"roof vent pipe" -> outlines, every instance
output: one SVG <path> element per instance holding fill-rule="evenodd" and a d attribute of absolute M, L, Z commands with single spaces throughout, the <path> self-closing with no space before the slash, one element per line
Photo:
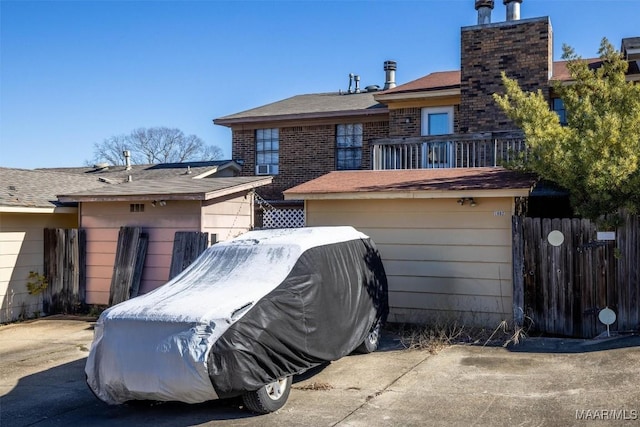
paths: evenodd
<path fill-rule="evenodd" d="M 351 73 L 349 75 L 349 79 L 348 94 L 353 93 L 352 87 L 354 75 L 355 74 Z"/>
<path fill-rule="evenodd" d="M 384 62 L 385 82 L 383 90 L 390 89 L 396 87 L 395 74 L 397 67 L 396 61 L 388 60 Z"/>
<path fill-rule="evenodd" d="M 494 0 L 475 0 L 475 8 L 478 12 L 478 25 L 491 24 L 491 12 L 494 7 Z"/>
<path fill-rule="evenodd" d="M 355 75 L 354 77 L 355 85 L 355 93 L 360 93 L 360 77 L 359 75 Z"/>
<path fill-rule="evenodd" d="M 128 150 L 124 150 L 123 153 L 125 160 L 125 164 L 126 170 L 131 170 L 130 151 Z"/>
<path fill-rule="evenodd" d="M 515 21 L 520 20 L 520 5 L 523 0 L 503 0 L 503 2 L 506 6 L 506 21 Z"/>

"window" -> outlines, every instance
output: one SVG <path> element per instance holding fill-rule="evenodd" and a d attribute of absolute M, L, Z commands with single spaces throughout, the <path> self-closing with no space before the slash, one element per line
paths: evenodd
<path fill-rule="evenodd" d="M 279 129 L 258 129 L 256 132 L 256 174 L 265 174 L 276 175 L 279 171 Z"/>
<path fill-rule="evenodd" d="M 363 131 L 363 124 L 339 124 L 336 129 L 336 170 L 352 170 L 361 169 L 362 163 Z"/>
<path fill-rule="evenodd" d="M 422 108 L 421 135 L 426 136 L 453 134 L 453 107 L 439 107 L 435 108 Z M 451 166 L 452 154 L 452 145 L 450 141 L 430 141 L 423 144 L 422 162 L 424 167 L 429 168 L 445 168 Z"/>
<path fill-rule="evenodd" d="M 144 206 L 146 206 L 142 203 L 132 203 L 134 204 L 130 204 L 130 212 L 144 212 Z"/>
<path fill-rule="evenodd" d="M 567 124 L 565 107 L 562 99 L 558 98 L 554 98 L 553 100 L 552 98 L 552 107 L 554 112 L 558 115 L 559 119 L 561 125 L 565 125 Z"/>

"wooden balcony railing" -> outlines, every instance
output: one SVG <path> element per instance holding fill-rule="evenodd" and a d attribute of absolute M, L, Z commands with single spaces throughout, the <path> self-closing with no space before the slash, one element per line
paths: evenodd
<path fill-rule="evenodd" d="M 371 146 L 373 170 L 406 169 L 451 168 L 494 167 L 515 159 L 517 155 L 525 150 L 525 141 L 521 132 L 495 132 L 479 134 L 457 134 L 415 137 L 375 139 Z"/>

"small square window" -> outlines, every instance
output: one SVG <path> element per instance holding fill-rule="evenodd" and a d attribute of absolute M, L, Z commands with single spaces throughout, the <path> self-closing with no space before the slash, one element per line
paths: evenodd
<path fill-rule="evenodd" d="M 135 204 L 130 204 L 130 212 L 144 212 L 144 207 L 145 205 L 141 203 L 133 203 Z"/>

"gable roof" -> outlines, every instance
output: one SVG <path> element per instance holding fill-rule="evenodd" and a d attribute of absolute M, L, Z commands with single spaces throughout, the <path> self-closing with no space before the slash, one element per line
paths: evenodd
<path fill-rule="evenodd" d="M 534 175 L 498 168 L 465 168 L 396 170 L 370 171 L 342 171 L 332 172 L 292 188 L 284 192 L 285 199 L 341 199 L 364 198 L 434 198 L 459 197 L 463 192 L 465 196 L 474 196 L 481 192 L 486 196 L 527 196 L 537 179 Z"/>
<path fill-rule="evenodd" d="M 181 177 L 158 180 L 140 180 L 83 191 L 64 193 L 59 193 L 58 198 L 64 202 L 126 201 L 163 200 L 208 200 L 270 184 L 273 178 L 272 176 L 251 177 L 232 177 L 209 179 L 187 179 Z"/>
<path fill-rule="evenodd" d="M 116 166 L 106 166 L 98 165 L 90 167 L 48 168 L 35 169 L 39 171 L 61 172 L 93 177 L 109 183 L 121 183 L 127 181 L 130 175 L 134 181 L 141 180 L 154 180 L 172 178 L 183 176 L 193 178 L 203 178 L 214 174 L 222 169 L 231 168 L 240 171 L 241 167 L 238 163 L 232 160 L 215 160 L 209 161 L 152 164 L 142 165 L 131 165 L 131 169 L 127 170 L 125 166 L 120 165 Z"/>
<path fill-rule="evenodd" d="M 459 88 L 461 80 L 461 70 L 453 70 L 449 71 L 435 72 L 385 91 L 380 94 L 392 94 L 417 91 L 422 91 L 455 88 Z"/>
<path fill-rule="evenodd" d="M 373 114 L 384 114 L 388 112 L 387 108 L 374 99 L 375 92 L 345 93 L 323 93 L 298 95 L 279 101 L 241 112 L 214 119 L 214 124 L 229 126 L 237 123 L 260 122 L 266 119 L 273 120 L 309 119 L 314 118 L 359 116 Z"/>
<path fill-rule="evenodd" d="M 66 205 L 57 199 L 56 195 L 63 192 L 74 192 L 103 187 L 108 185 L 92 176 L 80 176 L 73 174 L 41 170 L 31 170 L 0 167 L 0 211 L 9 212 L 22 212 L 29 209 L 34 209 L 41 211 L 51 212 Z"/>
<path fill-rule="evenodd" d="M 461 70 L 453 70 L 451 71 L 435 72 L 388 90 L 379 93 L 376 97 L 378 99 L 384 98 L 385 95 L 405 93 L 407 92 L 426 91 L 460 88 L 461 80 Z M 568 61 L 557 61 L 553 63 L 553 74 L 550 80 L 561 81 L 567 81 L 571 80 L 568 70 L 566 66 Z M 599 58 L 590 58 L 585 60 L 592 69 L 599 67 L 602 63 Z"/>
<path fill-rule="evenodd" d="M 406 83 L 384 91 L 353 93 L 323 93 L 299 95 L 248 110 L 214 119 L 214 124 L 228 126 L 236 124 L 256 123 L 268 121 L 278 121 L 338 117 L 362 116 L 364 114 L 388 114 L 388 108 L 380 102 L 401 99 L 405 96 L 415 95 L 436 96 L 460 94 L 461 76 L 461 70 L 451 70 L 434 72 Z M 566 65 L 568 61 L 555 61 L 553 65 L 553 72 L 552 81 L 569 81 L 570 77 Z M 600 58 L 588 58 L 587 62 L 591 68 L 597 68 L 601 63 Z M 637 64 L 631 60 L 629 74 L 638 74 Z"/>

